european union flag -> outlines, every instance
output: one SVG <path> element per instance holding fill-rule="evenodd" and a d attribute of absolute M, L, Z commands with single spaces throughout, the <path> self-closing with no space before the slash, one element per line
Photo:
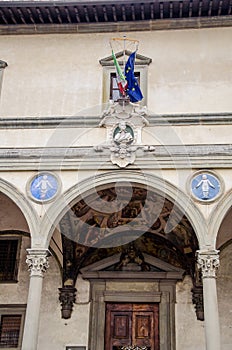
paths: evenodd
<path fill-rule="evenodd" d="M 137 102 L 141 100 L 142 100 L 143 96 L 141 91 L 137 80 L 134 74 L 134 69 L 135 57 L 136 51 L 129 56 L 129 57 L 127 62 L 125 66 L 125 75 L 127 82 L 127 88 L 126 92 L 129 97 L 131 102 Z"/>

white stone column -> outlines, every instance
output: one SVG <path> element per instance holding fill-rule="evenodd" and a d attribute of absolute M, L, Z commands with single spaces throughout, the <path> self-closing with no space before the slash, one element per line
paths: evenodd
<path fill-rule="evenodd" d="M 29 267 L 30 273 L 30 280 L 28 297 L 26 314 L 25 321 L 23 339 L 22 346 L 22 350 L 37 350 L 38 334 L 39 324 L 40 308 L 42 289 L 43 280 L 43 276 L 46 271 L 48 267 L 48 261 L 49 251 L 46 249 L 27 249 L 28 253 L 26 261 Z"/>
<path fill-rule="evenodd" d="M 202 273 L 203 286 L 204 306 L 205 329 L 206 343 L 206 350 L 220 350 L 220 330 L 218 308 L 217 294 L 216 283 L 216 272 L 219 266 L 219 251 L 215 250 L 210 250 L 206 251 L 197 251 L 197 258 L 198 266 Z"/>

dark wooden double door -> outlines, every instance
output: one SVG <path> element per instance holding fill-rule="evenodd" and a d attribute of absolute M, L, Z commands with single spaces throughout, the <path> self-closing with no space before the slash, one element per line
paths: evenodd
<path fill-rule="evenodd" d="M 122 348 L 122 346 L 135 345 L 141 347 L 146 346 L 148 350 L 159 350 L 159 304 L 122 303 L 118 304 L 114 303 L 106 303 L 106 321 L 105 344 L 105 350 L 118 350 Z"/>

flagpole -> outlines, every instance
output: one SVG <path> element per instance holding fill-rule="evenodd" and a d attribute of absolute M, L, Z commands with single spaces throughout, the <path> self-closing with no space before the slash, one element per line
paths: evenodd
<path fill-rule="evenodd" d="M 116 72 L 117 85 L 122 97 L 118 99 L 118 100 L 125 111 L 125 106 L 128 99 L 132 102 L 137 102 L 141 100 L 143 96 L 136 78 L 135 79 L 134 70 L 135 60 L 136 54 L 138 50 L 139 41 L 137 40 L 127 38 L 124 34 L 122 38 L 111 38 L 110 42 L 110 46 L 112 50 L 112 55 Z M 122 42 L 121 46 L 122 50 L 119 54 L 119 56 L 123 55 L 123 59 L 122 63 L 123 65 L 124 73 L 123 73 L 119 63 L 114 53 L 113 45 L 115 41 L 120 41 Z M 127 47 L 131 43 L 133 46 L 133 52 L 129 54 L 128 53 L 129 57 L 126 64 L 126 59 Z M 128 64 L 127 72 L 124 71 Z"/>
<path fill-rule="evenodd" d="M 124 35 L 123 38 L 124 39 L 123 44 L 123 69 L 125 72 L 125 60 L 126 62 L 125 58 L 126 44 L 126 35 Z M 123 112 L 125 109 L 125 102 L 123 99 Z"/>

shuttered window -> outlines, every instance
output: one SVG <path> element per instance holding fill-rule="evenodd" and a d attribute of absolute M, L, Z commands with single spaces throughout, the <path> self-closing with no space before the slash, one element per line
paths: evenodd
<path fill-rule="evenodd" d="M 0 239 L 0 282 L 16 281 L 17 279 L 18 262 L 17 259 L 18 246 L 19 240 L 17 239 Z"/>
<path fill-rule="evenodd" d="M 2 315 L 1 317 L 0 332 L 0 348 L 18 348 L 20 333 L 22 315 Z"/>

